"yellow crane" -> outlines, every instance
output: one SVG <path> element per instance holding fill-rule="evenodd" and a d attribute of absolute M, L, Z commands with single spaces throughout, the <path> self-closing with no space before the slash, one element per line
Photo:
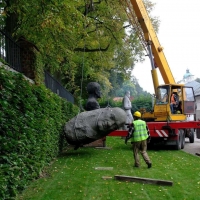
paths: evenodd
<path fill-rule="evenodd" d="M 147 123 L 148 127 L 150 131 L 151 138 L 151 143 L 161 142 L 167 145 L 174 145 L 176 149 L 183 149 L 185 142 L 185 137 L 189 137 L 190 143 L 194 143 L 194 130 L 196 129 L 198 134 L 200 131 L 200 121 L 187 121 L 187 116 L 195 114 L 195 105 L 196 105 L 194 93 L 193 88 L 184 86 L 184 84 L 178 84 L 176 83 L 170 68 L 164 54 L 163 49 L 160 44 L 157 36 L 147 12 L 144 4 L 142 0 L 120 0 L 122 4 L 130 22 L 135 30 L 138 32 L 138 36 L 149 56 L 152 69 L 152 77 L 155 93 L 155 99 L 154 106 L 151 112 L 146 112 L 142 113 L 142 117 Z M 108 135 L 111 136 L 127 136 L 127 131 L 123 130 L 117 130 Z M 159 83 L 157 74 L 157 70 L 159 70 L 165 84 L 161 85 Z"/>
<path fill-rule="evenodd" d="M 136 29 L 138 36 L 144 47 L 147 52 L 150 59 L 152 70 L 151 69 L 152 79 L 156 96 L 153 112 L 146 113 L 148 112 L 143 113 L 143 117 L 148 121 L 168 121 L 166 120 L 175 121 L 185 121 L 187 116 L 188 115 L 195 114 L 195 101 L 193 89 L 192 87 L 187 87 L 182 84 L 177 84 L 174 78 L 163 51 L 163 49 L 159 41 L 148 14 L 144 4 L 142 0 L 121 0 L 121 2 L 128 17 L 128 18 L 134 29 Z M 157 70 L 159 70 L 165 84 L 166 85 L 160 85 L 158 79 Z M 176 95 L 176 104 L 170 106 L 171 101 L 171 97 L 174 92 Z"/>

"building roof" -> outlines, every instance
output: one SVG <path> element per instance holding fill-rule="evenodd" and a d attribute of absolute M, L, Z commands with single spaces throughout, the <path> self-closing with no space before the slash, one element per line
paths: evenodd
<path fill-rule="evenodd" d="M 185 84 L 187 86 L 193 87 L 194 92 L 195 96 L 199 96 L 200 94 L 200 83 L 196 81 L 192 81 Z"/>

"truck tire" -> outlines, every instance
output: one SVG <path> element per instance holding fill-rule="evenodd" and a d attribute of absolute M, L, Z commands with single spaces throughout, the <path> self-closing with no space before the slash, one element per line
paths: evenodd
<path fill-rule="evenodd" d="M 189 139 L 190 143 L 194 143 L 194 129 L 189 129 Z"/>
<path fill-rule="evenodd" d="M 180 130 L 178 130 L 178 137 L 176 141 L 175 149 L 178 150 L 182 149 L 181 148 L 182 140 L 182 134 Z"/>
<path fill-rule="evenodd" d="M 183 130 L 181 130 L 182 138 L 181 145 L 181 149 L 184 149 L 185 143 L 185 131 Z"/>

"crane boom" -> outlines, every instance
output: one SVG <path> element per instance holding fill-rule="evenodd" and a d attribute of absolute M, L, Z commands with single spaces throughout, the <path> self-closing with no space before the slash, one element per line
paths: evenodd
<path fill-rule="evenodd" d="M 162 76 L 163 80 L 165 84 L 174 84 L 176 83 L 170 68 L 163 52 L 163 49 L 160 44 L 155 31 L 152 24 L 147 12 L 144 4 L 142 0 L 125 0 L 126 4 L 129 5 L 127 8 L 129 9 L 129 13 L 130 13 L 134 12 L 136 16 L 137 20 L 134 19 L 135 20 L 133 21 L 138 21 L 142 30 L 146 44 L 151 46 L 151 48 L 153 55 L 155 66 L 152 66 L 152 70 L 154 70 L 154 68 L 158 68 Z M 129 19 L 131 20 L 130 18 L 133 18 L 134 15 L 128 15 Z M 131 2 L 132 8 L 130 6 L 130 2 Z M 154 85 L 154 88 L 158 87 Z"/>

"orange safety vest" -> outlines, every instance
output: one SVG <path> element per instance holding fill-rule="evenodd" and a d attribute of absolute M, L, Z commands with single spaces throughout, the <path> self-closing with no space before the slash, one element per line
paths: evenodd
<path fill-rule="evenodd" d="M 171 102 L 172 104 L 176 104 L 175 95 L 176 94 L 172 94 L 171 97 Z"/>

